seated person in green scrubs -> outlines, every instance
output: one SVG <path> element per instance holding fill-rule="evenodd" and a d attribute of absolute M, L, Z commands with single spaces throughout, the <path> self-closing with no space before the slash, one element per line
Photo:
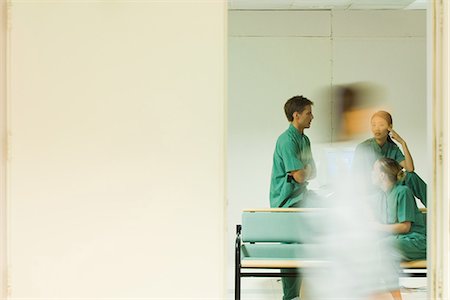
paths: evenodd
<path fill-rule="evenodd" d="M 272 208 L 285 207 L 300 207 L 305 205 L 307 190 L 307 181 L 315 177 L 316 167 L 312 155 L 309 138 L 304 134 L 304 130 L 310 127 L 313 117 L 312 108 L 313 102 L 302 96 L 294 96 L 285 103 L 284 109 L 287 119 L 290 123 L 288 129 L 281 134 L 277 140 L 273 157 L 273 165 L 271 178 L 270 195 L 270 205 Z M 283 300 L 299 299 L 299 294 L 301 282 L 301 277 L 283 277 L 282 282 L 284 295 Z M 282 268 L 281 272 L 286 272 Z"/>
<path fill-rule="evenodd" d="M 384 243 L 389 246 L 386 259 L 392 258 L 398 264 L 399 260 L 411 260 L 426 259 L 426 231 L 424 219 L 422 214 L 418 208 L 413 194 L 409 187 L 401 183 L 405 176 L 402 166 L 395 160 L 388 158 L 380 158 L 374 163 L 372 174 L 372 182 L 383 191 L 382 203 L 384 207 L 382 215 L 382 223 L 377 224 L 377 230 L 391 234 Z M 394 271 L 387 284 L 391 289 L 391 293 L 395 299 L 402 299 L 398 285 L 398 273 Z"/>
<path fill-rule="evenodd" d="M 370 186 L 370 176 L 367 171 L 371 170 L 374 162 L 379 158 L 385 157 L 390 158 L 398 162 L 407 172 L 404 182 L 412 191 L 414 195 L 426 206 L 427 202 L 426 184 L 414 171 L 414 163 L 405 140 L 393 129 L 393 122 L 392 117 L 387 111 L 378 111 L 371 117 L 371 129 L 374 137 L 367 140 L 359 144 L 356 148 L 353 163 L 353 167 L 357 174 L 366 180 L 366 184 Z M 398 142 L 402 146 L 403 154 L 398 146 L 394 141 Z"/>

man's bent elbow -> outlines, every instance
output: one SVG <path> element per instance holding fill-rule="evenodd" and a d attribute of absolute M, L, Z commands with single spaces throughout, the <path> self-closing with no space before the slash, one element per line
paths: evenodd
<path fill-rule="evenodd" d="M 400 233 L 405 234 L 409 232 L 410 232 L 411 227 L 411 223 L 409 222 L 407 223 L 402 223 L 403 226 L 401 228 Z"/>
<path fill-rule="evenodd" d="M 293 172 L 290 174 L 293 179 L 298 183 L 304 183 L 306 180 L 305 176 L 306 177 L 304 172 L 299 171 Z"/>

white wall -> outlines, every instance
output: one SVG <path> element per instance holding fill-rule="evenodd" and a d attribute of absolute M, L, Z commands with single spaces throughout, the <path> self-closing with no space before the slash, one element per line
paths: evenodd
<path fill-rule="evenodd" d="M 222 297 L 224 289 L 224 132 L 225 34 L 226 6 L 220 1 L 59 1 L 13 1 L 11 10 L 10 109 L 11 156 L 9 162 L 10 272 L 11 298 L 56 299 L 74 298 L 81 299 L 137 298 L 154 299 L 210 299 Z"/>
<path fill-rule="evenodd" d="M 0 172 L 0 298 L 5 298 L 7 295 L 7 243 L 7 215 L 6 194 L 7 170 L 6 165 L 7 149 L 6 110 L 7 86 L 6 82 L 7 66 L 6 68 L 7 57 L 6 53 L 7 47 L 7 8 L 6 1 L 0 0 L 0 92 Z"/>
<path fill-rule="evenodd" d="M 376 93 L 380 98 L 380 106 L 390 110 L 394 118 L 394 127 L 407 142 L 414 158 L 417 172 L 428 181 L 426 133 L 426 11 L 229 11 L 229 42 L 228 161 L 228 229 L 228 244 L 232 245 L 235 224 L 240 223 L 240 213 L 244 208 L 269 206 L 269 190 L 273 151 L 277 137 L 287 128 L 288 123 L 284 115 L 283 106 L 287 99 L 298 94 L 303 95 L 314 101 L 313 111 L 315 116 L 311 128 L 304 132 L 311 138 L 314 155 L 320 171 L 325 162 L 321 158 L 322 149 L 333 142 L 333 116 L 331 109 L 333 101 L 329 91 L 332 86 L 357 82 L 368 82 L 380 88 Z M 252 285 L 244 286 L 252 279 L 243 279 L 244 288 L 251 290 Z M 312 186 L 317 187 L 323 183 L 319 172 L 319 178 Z M 264 280 L 254 281 L 257 288 L 263 287 Z M 371 136 L 369 131 L 366 138 Z"/>

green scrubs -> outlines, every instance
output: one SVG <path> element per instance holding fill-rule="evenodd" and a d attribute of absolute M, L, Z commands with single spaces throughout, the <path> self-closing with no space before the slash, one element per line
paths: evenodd
<path fill-rule="evenodd" d="M 421 200 L 422 204 L 426 207 L 427 207 L 427 184 L 414 172 L 406 172 L 406 177 L 404 181 L 404 182 L 412 191 L 415 197 L 416 197 Z"/>
<path fill-rule="evenodd" d="M 365 185 L 371 186 L 371 178 L 370 174 L 374 164 L 377 159 L 384 157 L 393 159 L 400 163 L 405 160 L 405 158 L 399 147 L 389 138 L 383 146 L 378 145 L 375 139 L 371 138 L 359 144 L 356 148 L 353 163 L 353 168 L 358 174 L 364 176 L 366 179 Z M 416 197 L 427 207 L 427 191 L 426 193 L 427 185 L 415 172 L 406 172 L 406 177 L 403 183 L 408 186 Z"/>
<path fill-rule="evenodd" d="M 283 207 L 301 206 L 305 199 L 307 188 L 307 183 L 298 183 L 288 174 L 289 172 L 304 169 L 309 163 L 315 172 L 315 164 L 312 155 L 309 138 L 305 135 L 301 133 L 291 124 L 289 128 L 278 137 L 273 157 L 273 165 L 271 178 L 270 195 L 270 206 L 274 208 Z M 282 277 L 283 295 L 283 300 L 290 300 L 299 296 L 301 281 L 301 277 Z M 290 271 L 288 269 L 280 269 L 282 273 Z"/>
<path fill-rule="evenodd" d="M 385 157 L 390 158 L 395 160 L 399 163 L 405 160 L 405 158 L 403 154 L 399 148 L 392 140 L 388 139 L 386 143 L 382 146 L 379 145 L 373 137 L 359 144 L 356 148 L 354 157 L 353 162 L 353 168 L 361 172 L 366 172 L 370 173 L 376 160 L 380 158 Z"/>
<path fill-rule="evenodd" d="M 402 260 L 411 260 L 426 259 L 426 228 L 423 214 L 419 210 L 416 204 L 413 193 L 406 185 L 396 184 L 392 190 L 387 195 L 386 206 L 386 223 L 391 224 L 407 222 L 411 222 L 411 227 L 409 232 L 404 234 L 396 234 L 394 237 L 394 246 L 399 252 Z"/>
<path fill-rule="evenodd" d="M 305 135 L 301 133 L 291 124 L 289 128 L 283 133 L 279 137 L 277 141 L 273 157 L 273 163 L 271 179 L 270 194 L 270 205 L 275 208 L 280 207 L 287 207 L 298 206 L 299 202 L 305 198 L 307 182 L 297 183 L 289 174 L 290 172 L 303 169 L 309 164 L 315 170 L 315 164 L 312 155 L 309 138 Z"/>

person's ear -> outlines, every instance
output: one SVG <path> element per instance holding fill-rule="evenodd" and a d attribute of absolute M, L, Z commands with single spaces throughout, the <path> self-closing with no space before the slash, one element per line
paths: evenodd
<path fill-rule="evenodd" d="M 293 119 L 297 119 L 299 117 L 299 113 L 298 112 L 294 112 L 293 115 Z"/>
<path fill-rule="evenodd" d="M 393 127 L 392 124 L 388 126 L 388 130 L 391 131 L 392 131 Z"/>

